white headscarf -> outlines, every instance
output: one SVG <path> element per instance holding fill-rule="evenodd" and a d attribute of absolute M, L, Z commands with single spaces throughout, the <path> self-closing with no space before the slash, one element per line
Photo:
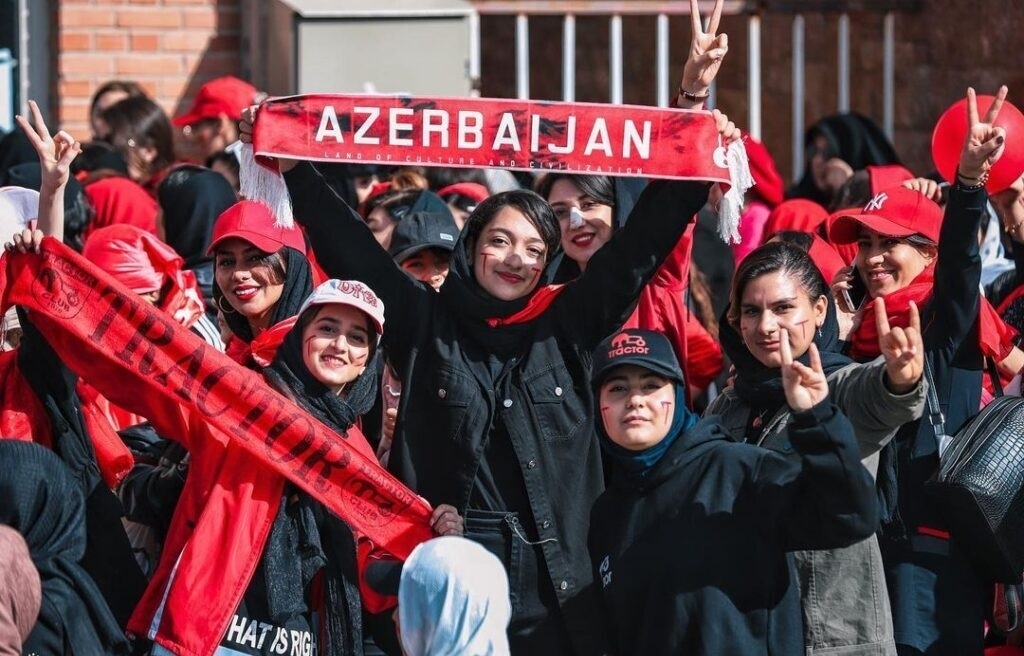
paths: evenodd
<path fill-rule="evenodd" d="M 409 656 L 500 656 L 510 654 L 506 631 L 511 615 L 508 580 L 504 567 L 496 557 L 476 542 L 460 537 L 441 537 L 424 542 L 414 549 L 402 568 L 398 597 L 401 646 Z"/>
<path fill-rule="evenodd" d="M 19 233 L 27 227 L 30 221 L 38 218 L 39 195 L 38 191 L 15 186 L 0 187 L 0 242 L 9 242 L 15 233 Z"/>

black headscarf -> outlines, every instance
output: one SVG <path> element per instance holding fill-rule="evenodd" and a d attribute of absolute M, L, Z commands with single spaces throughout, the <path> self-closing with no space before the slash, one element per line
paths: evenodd
<path fill-rule="evenodd" d="M 487 323 L 488 319 L 509 317 L 524 309 L 538 290 L 552 283 L 556 272 L 559 252 L 557 243 L 549 244 L 549 257 L 533 292 L 521 298 L 509 301 L 497 299 L 484 290 L 476 280 L 468 251 L 472 246 L 469 235 L 469 223 L 485 204 L 500 203 L 500 193 L 487 199 L 474 211 L 460 235 L 452 254 L 449 273 L 439 292 L 441 300 L 459 320 L 467 335 L 478 344 L 484 346 L 491 354 L 501 359 L 518 349 L 522 342 L 533 330 L 527 322 L 492 327 Z M 525 193 L 520 191 L 507 193 Z"/>
<path fill-rule="evenodd" d="M 837 157 L 845 161 L 855 172 L 871 165 L 900 164 L 899 159 L 894 148 L 882 130 L 870 119 L 860 114 L 851 112 L 824 117 L 809 128 L 805 134 L 804 145 L 806 150 L 811 148 L 817 136 L 824 136 L 828 143 L 826 159 Z M 799 181 L 787 191 L 786 198 L 806 198 L 828 207 L 831 200 L 826 192 L 816 188 L 811 170 L 811 157 L 807 156 L 803 175 Z"/>
<path fill-rule="evenodd" d="M 268 326 L 273 326 L 281 321 L 297 314 L 304 300 L 309 296 L 313 289 L 311 265 L 305 255 L 289 247 L 283 247 L 280 252 L 284 259 L 285 269 L 285 279 L 282 294 L 274 308 Z M 246 343 L 251 342 L 254 337 L 248 320 L 238 312 L 226 312 L 223 316 L 233 334 Z M 230 307 L 219 287 L 214 283 L 211 294 L 217 307 Z"/>
<path fill-rule="evenodd" d="M 304 608 L 304 592 L 317 572 L 324 568 L 324 604 L 326 609 L 325 644 L 321 646 L 321 654 L 361 653 L 362 629 L 361 604 L 356 563 L 355 540 L 348 526 L 305 493 L 295 492 L 299 500 L 283 502 L 274 523 L 264 553 L 262 564 L 267 593 L 267 607 L 273 619 L 286 618 Z M 271 385 L 289 395 L 305 410 L 346 440 L 350 427 L 373 406 L 377 394 L 376 353 L 371 356 L 365 372 L 352 383 L 343 398 L 314 378 L 305 365 L 302 354 L 302 325 L 299 321 L 285 338 L 273 361 L 263 372 Z"/>
<path fill-rule="evenodd" d="M 162 211 L 165 230 L 165 241 L 184 258 L 186 269 L 193 269 L 198 265 L 211 262 L 212 258 L 206 254 L 210 243 L 214 224 L 218 216 L 236 202 L 235 194 L 229 182 L 219 173 L 201 167 L 185 165 L 175 168 L 163 181 L 157 189 L 157 198 Z"/>
<path fill-rule="evenodd" d="M 765 366 L 747 348 L 738 332 L 727 319 L 728 308 L 719 321 L 719 335 L 723 349 L 736 368 L 734 388 L 738 396 L 752 409 L 773 411 L 786 403 L 781 377 L 781 368 Z M 852 363 L 851 359 L 839 352 L 839 328 L 834 302 L 829 294 L 826 315 L 820 331 L 815 333 L 813 343 L 818 347 L 823 370 L 826 376 Z M 805 353 L 796 359 L 809 366 L 809 353 Z"/>
<path fill-rule="evenodd" d="M 0 438 L 0 522 L 18 530 L 25 539 L 42 583 L 42 603 L 39 619 L 24 645 L 25 653 L 126 654 L 129 644 L 95 583 L 80 564 L 86 548 L 86 536 L 84 499 L 77 484 L 59 458 L 49 450 L 34 443 Z"/>
<path fill-rule="evenodd" d="M 626 223 L 640 195 L 648 182 L 646 178 L 636 178 L 612 177 L 612 182 L 614 194 L 613 219 L 613 232 L 621 229 Z M 555 264 L 556 272 L 553 279 L 554 283 L 565 283 L 575 279 L 581 274 L 578 264 L 563 252 L 559 256 L 559 261 Z"/>

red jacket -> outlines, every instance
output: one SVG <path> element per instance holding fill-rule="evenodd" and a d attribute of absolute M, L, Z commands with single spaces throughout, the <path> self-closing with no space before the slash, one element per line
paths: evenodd
<path fill-rule="evenodd" d="M 198 416 L 192 416 L 186 408 L 154 395 L 126 395 L 117 381 L 96 381 L 97 388 L 113 400 L 147 416 L 159 434 L 181 441 L 190 453 L 190 470 L 167 535 L 161 560 L 129 623 L 128 631 L 143 635 L 179 655 L 209 656 L 215 652 L 254 574 L 282 499 L 286 480 Z M 349 438 L 352 447 L 371 458 L 376 458 L 371 446 L 353 431 Z M 359 552 L 365 559 L 370 545 L 360 540 Z"/>

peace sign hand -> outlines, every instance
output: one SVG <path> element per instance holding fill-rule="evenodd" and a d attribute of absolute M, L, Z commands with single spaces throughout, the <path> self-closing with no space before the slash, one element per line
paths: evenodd
<path fill-rule="evenodd" d="M 958 167 L 958 176 L 970 185 L 977 184 L 982 178 L 1000 158 L 1005 150 L 1005 129 L 993 126 L 1009 90 L 1004 84 L 999 90 L 982 122 L 979 118 L 976 94 L 974 88 L 968 88 L 967 95 L 968 130 Z"/>
<path fill-rule="evenodd" d="M 81 144 L 65 131 L 60 131 L 52 137 L 43 119 L 40 111 L 35 101 L 29 100 L 34 127 L 24 116 L 15 116 L 16 120 L 37 152 L 41 168 L 42 189 L 56 189 L 66 185 L 70 176 L 70 164 L 81 151 Z"/>
<path fill-rule="evenodd" d="M 904 394 L 914 389 L 923 374 L 924 364 L 924 350 L 922 338 L 920 314 L 916 303 L 910 302 L 910 322 L 908 328 L 890 327 L 885 304 L 882 296 L 875 299 L 875 317 L 877 330 L 879 337 L 879 348 L 885 359 L 886 367 L 887 385 L 891 391 L 897 394 Z"/>
<path fill-rule="evenodd" d="M 728 49 L 728 38 L 726 34 L 715 35 L 719 26 L 724 0 L 716 0 L 709 22 L 708 31 L 703 30 L 699 9 L 698 0 L 690 0 L 691 16 L 691 45 L 689 55 L 684 67 L 680 88 L 685 91 L 697 96 L 707 95 L 709 88 L 717 75 Z M 677 100 L 677 106 L 688 108 L 699 106 L 703 102 L 686 101 L 681 96 Z"/>
<path fill-rule="evenodd" d="M 780 332 L 780 353 L 782 361 L 781 374 L 787 403 L 794 412 L 808 411 L 826 399 L 829 391 L 826 377 L 823 371 L 819 352 L 815 344 L 811 344 L 808 351 L 810 360 L 810 367 L 798 361 L 794 361 L 788 335 L 788 330 L 783 328 Z"/>

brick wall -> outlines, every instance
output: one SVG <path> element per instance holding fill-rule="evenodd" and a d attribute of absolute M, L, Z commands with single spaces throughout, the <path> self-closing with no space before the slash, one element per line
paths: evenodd
<path fill-rule="evenodd" d="M 240 67 L 240 0 L 58 0 L 55 21 L 56 53 L 54 59 L 54 79 L 57 100 L 55 117 L 61 126 L 78 136 L 88 137 L 88 106 L 91 95 L 104 81 L 116 78 L 137 80 L 172 116 L 187 108 L 199 85 L 209 79 L 227 74 L 238 74 Z"/>

